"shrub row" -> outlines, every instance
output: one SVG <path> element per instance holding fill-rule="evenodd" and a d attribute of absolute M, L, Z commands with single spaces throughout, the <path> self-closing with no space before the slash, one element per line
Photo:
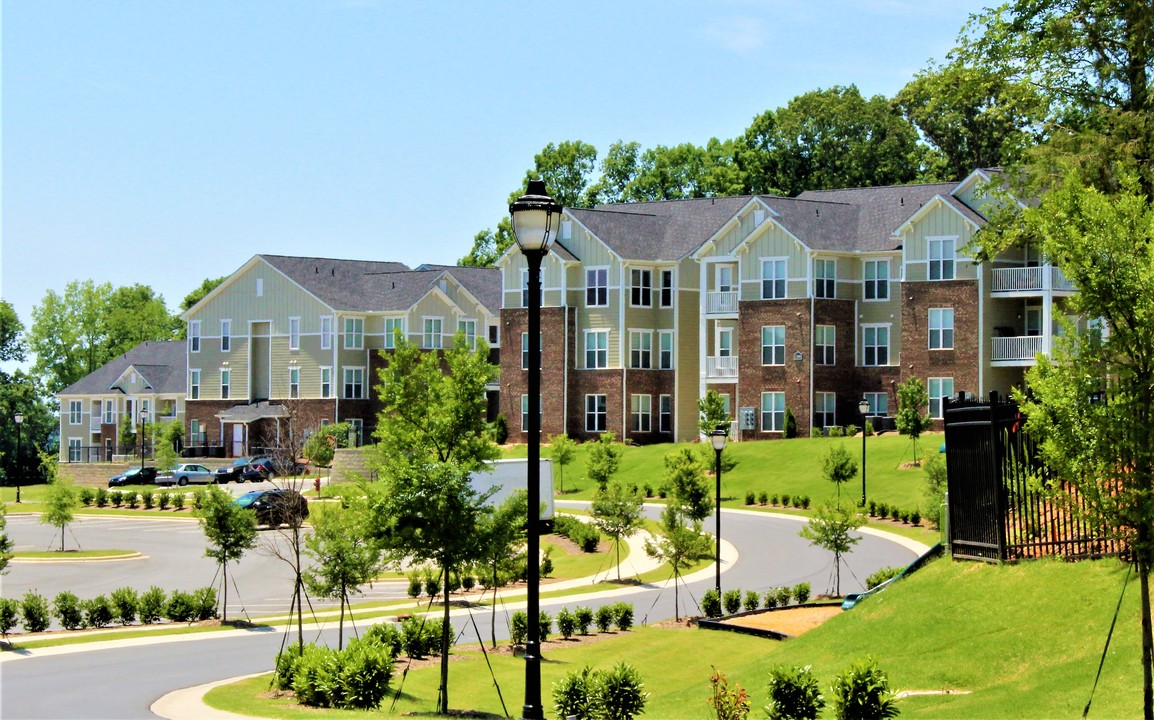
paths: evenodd
<path fill-rule="evenodd" d="M 634 620 L 634 608 L 632 603 L 620 602 L 602 606 L 595 611 L 589 607 L 579 606 L 572 611 L 565 607 L 558 611 L 556 619 L 557 631 L 567 640 L 575 634 L 588 635 L 591 627 L 595 625 L 601 633 L 610 632 L 615 625 L 619 631 L 628 631 L 632 628 Z M 524 644 L 528 634 L 528 617 L 526 612 L 518 610 L 512 614 L 510 624 L 510 636 L 513 643 L 519 645 Z M 544 611 L 539 611 L 539 638 L 543 643 L 552 632 L 554 617 Z"/>
<path fill-rule="evenodd" d="M 880 519 L 884 519 L 888 518 L 895 522 L 901 521 L 902 523 L 909 524 L 916 526 L 920 525 L 921 519 L 920 510 L 916 508 L 911 511 L 903 510 L 895 506 L 890 506 L 883 502 L 878 502 L 870 500 L 867 506 L 869 516 Z"/>
<path fill-rule="evenodd" d="M 282 651 L 277 658 L 273 684 L 283 690 L 292 690 L 298 702 L 304 706 L 358 710 L 376 709 L 387 693 L 397 654 L 377 636 L 367 633 L 363 638 L 351 640 L 342 651 L 310 644 L 302 648 L 296 643 Z"/>
<path fill-rule="evenodd" d="M 747 491 L 745 495 L 745 505 L 750 506 L 757 504 L 763 506 L 768 505 L 786 507 L 792 507 L 798 509 L 808 509 L 811 501 L 809 495 L 795 495 L 783 494 L 779 496 L 775 494 L 771 495 L 764 490 L 759 492 Z"/>
<path fill-rule="evenodd" d="M 126 587 L 116 589 L 108 597 L 101 595 L 83 601 L 69 591 L 59 592 L 50 607 L 47 599 L 33 590 L 28 591 L 22 600 L 0 598 L 0 634 L 6 635 L 19 623 L 27 633 L 35 633 L 47 630 L 53 618 L 57 618 L 65 629 L 102 628 L 113 624 L 128 625 L 138 621 L 145 625 L 154 623 L 162 618 L 175 622 L 189 622 L 217 618 L 217 599 L 215 587 L 201 588 L 190 593 L 177 590 L 168 595 L 160 588 L 154 586 L 139 595 L 134 589 Z"/>
<path fill-rule="evenodd" d="M 845 426 L 830 426 L 825 428 L 815 427 L 811 428 L 811 437 L 853 437 L 858 433 L 859 427 L 853 423 Z M 872 425 L 867 420 L 867 435 L 873 435 L 873 430 Z"/>
<path fill-rule="evenodd" d="M 572 516 L 564 515 L 556 515 L 554 521 L 554 531 L 558 534 L 566 537 L 579 546 L 585 553 L 595 553 L 600 540 L 600 533 L 595 527 Z"/>
<path fill-rule="evenodd" d="M 552 694 L 557 717 L 572 717 L 578 720 L 630 720 L 644 713 L 644 707 L 648 698 L 640 673 L 633 666 L 621 661 L 609 670 L 596 670 L 586 665 L 582 670 L 569 672 L 560 682 L 554 684 Z"/>
<path fill-rule="evenodd" d="M 178 491 L 156 491 L 146 490 L 138 494 L 134 491 L 108 490 L 101 488 L 82 487 L 79 491 L 79 499 L 84 506 L 106 507 L 110 505 L 117 508 L 124 507 L 134 509 L 141 505 L 144 509 L 158 508 L 164 510 L 171 508 L 178 511 L 184 509 L 186 502 L 186 494 Z M 194 506 L 199 508 L 203 490 L 198 490 L 194 497 Z"/>
<path fill-rule="evenodd" d="M 878 667 L 875 659 L 868 657 L 854 663 L 836 676 L 829 687 L 837 718 L 889 718 L 898 715 L 894 693 L 890 690 L 886 673 Z M 818 683 L 809 666 L 777 666 L 771 669 L 769 677 L 769 704 L 764 708 L 771 720 L 816 719 L 826 704 Z"/>
<path fill-rule="evenodd" d="M 731 615 L 743 610 L 750 611 L 763 607 L 767 608 L 784 607 L 790 604 L 791 599 L 800 604 L 807 602 L 811 594 L 811 585 L 807 582 L 802 582 L 793 587 L 781 587 L 772 589 L 762 594 L 753 590 L 743 592 L 739 589 L 726 590 L 719 600 L 715 589 L 707 590 L 702 599 L 701 608 L 706 617 L 713 618 L 721 617 L 723 608 L 726 615 Z"/>
<path fill-rule="evenodd" d="M 870 590 L 899 575 L 905 569 L 902 567 L 886 567 L 878 570 L 869 576 L 866 581 L 866 589 Z"/>

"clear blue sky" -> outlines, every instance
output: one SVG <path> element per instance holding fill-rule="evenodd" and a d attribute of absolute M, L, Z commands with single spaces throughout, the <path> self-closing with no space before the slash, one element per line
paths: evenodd
<path fill-rule="evenodd" d="M 72 280 L 151 285 L 173 307 L 205 278 L 230 274 L 257 252 L 451 264 L 469 250 L 475 232 L 495 225 L 536 152 L 550 142 L 581 139 L 603 152 L 618 138 L 647 147 L 737 137 L 758 114 L 813 89 L 854 83 L 866 94 L 894 95 L 930 59 L 944 56 L 969 15 L 992 3 L 979 0 L 785 0 L 514 2 L 421 2 L 385 0 L 237 1 L 2 0 L 2 231 L 0 296 L 12 303 L 27 328 L 34 304 Z"/>

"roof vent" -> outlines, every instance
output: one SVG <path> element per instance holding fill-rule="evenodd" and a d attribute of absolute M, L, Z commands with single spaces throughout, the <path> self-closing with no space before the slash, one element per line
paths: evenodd
<path fill-rule="evenodd" d="M 319 274 L 319 266 L 315 266 L 314 269 L 314 274 Z"/>
<path fill-rule="evenodd" d="M 904 206 L 904 197 L 900 197 L 900 205 L 903 206 Z"/>
<path fill-rule="evenodd" d="M 331 269 L 331 276 L 335 277 L 335 267 Z"/>
<path fill-rule="evenodd" d="M 391 284 L 391 289 L 395 289 L 395 282 L 394 280 Z"/>
<path fill-rule="evenodd" d="M 817 217 L 820 217 L 820 208 L 815 208 L 815 212 Z"/>

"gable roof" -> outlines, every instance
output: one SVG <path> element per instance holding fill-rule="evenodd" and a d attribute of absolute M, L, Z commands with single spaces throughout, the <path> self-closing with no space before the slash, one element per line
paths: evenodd
<path fill-rule="evenodd" d="M 500 269 L 493 267 L 474 267 L 425 264 L 420 266 L 418 270 L 426 269 L 449 274 L 484 306 L 490 313 L 497 314 L 501 306 L 502 279 Z"/>
<path fill-rule="evenodd" d="M 150 341 L 142 343 L 59 392 L 58 396 L 71 395 L 102 395 L 119 391 L 111 389 L 129 369 L 135 369 L 144 379 L 154 394 L 182 394 L 186 392 L 187 358 L 185 341 Z"/>
<path fill-rule="evenodd" d="M 626 260 L 657 261 L 676 261 L 698 248 L 721 228 L 750 200 L 750 196 L 703 198 L 607 205 L 600 205 L 592 209 L 566 208 L 568 212 L 620 257 Z"/>
<path fill-rule="evenodd" d="M 366 303 L 368 296 L 380 294 L 375 278 L 382 274 L 406 272 L 410 269 L 402 263 L 390 262 L 268 255 L 257 256 L 334 310 L 367 311 L 383 309 Z"/>

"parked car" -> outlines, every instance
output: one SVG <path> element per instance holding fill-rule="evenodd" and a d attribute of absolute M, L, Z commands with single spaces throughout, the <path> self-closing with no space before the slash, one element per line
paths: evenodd
<path fill-rule="evenodd" d="M 157 468 L 153 467 L 135 467 L 109 479 L 108 483 L 108 487 L 120 487 L 128 485 L 143 484 L 153 484 L 157 476 Z"/>
<path fill-rule="evenodd" d="M 256 514 L 258 524 L 276 528 L 283 524 L 295 525 L 301 523 L 309 516 L 308 502 L 298 491 L 285 489 L 251 491 L 237 498 L 234 503 L 240 507 L 253 510 Z"/>
<path fill-rule="evenodd" d="M 213 472 L 203 465 L 192 463 L 183 463 L 174 466 L 170 469 L 158 474 L 155 481 L 157 485 L 174 485 L 184 486 L 190 483 L 201 483 L 206 484 L 213 481 Z"/>
<path fill-rule="evenodd" d="M 243 472 L 246 467 L 257 458 L 252 457 L 242 457 L 235 460 L 232 464 L 217 468 L 213 472 L 213 481 L 219 484 L 227 483 L 231 481 L 240 482 L 244 482 Z"/>
<path fill-rule="evenodd" d="M 305 466 L 298 462 L 287 463 L 268 456 L 251 461 L 241 472 L 243 481 L 258 482 L 280 475 L 299 475 L 304 472 Z"/>

